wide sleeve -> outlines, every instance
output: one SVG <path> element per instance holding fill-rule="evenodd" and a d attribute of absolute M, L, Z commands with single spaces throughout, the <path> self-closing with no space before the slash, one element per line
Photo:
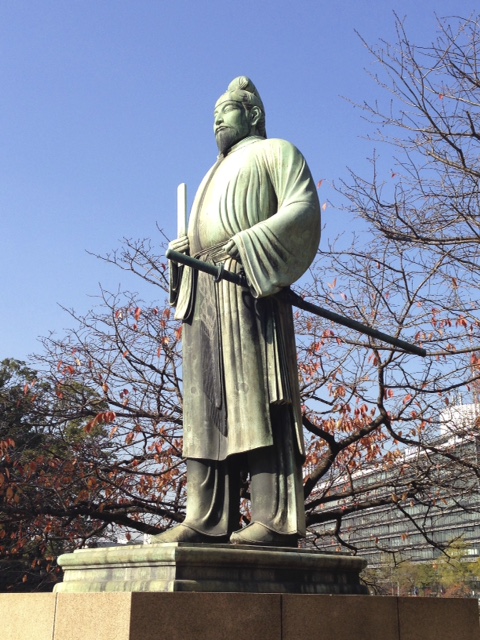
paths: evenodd
<path fill-rule="evenodd" d="M 303 275 L 312 263 L 318 249 L 320 238 L 320 207 L 317 192 L 310 171 L 302 154 L 291 144 L 282 140 L 269 140 L 263 147 L 261 155 L 257 161 L 264 162 L 277 199 L 277 211 L 263 220 L 260 212 L 260 222 L 234 235 L 233 239 L 239 251 L 242 263 L 254 297 L 262 297 L 271 295 L 290 285 Z"/>

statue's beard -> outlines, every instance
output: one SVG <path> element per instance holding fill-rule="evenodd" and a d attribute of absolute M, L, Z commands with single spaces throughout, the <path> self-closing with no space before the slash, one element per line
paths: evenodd
<path fill-rule="evenodd" d="M 221 155 L 227 153 L 230 148 L 249 134 L 247 132 L 244 136 L 240 135 L 238 130 L 230 127 L 226 127 L 219 130 L 216 134 L 216 140 L 218 149 Z"/>

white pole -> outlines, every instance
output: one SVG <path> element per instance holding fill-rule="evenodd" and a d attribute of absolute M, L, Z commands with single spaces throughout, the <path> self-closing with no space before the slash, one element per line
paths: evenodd
<path fill-rule="evenodd" d="M 187 234 L 187 186 L 185 183 L 181 183 L 178 187 L 177 192 L 177 237 L 180 238 Z"/>

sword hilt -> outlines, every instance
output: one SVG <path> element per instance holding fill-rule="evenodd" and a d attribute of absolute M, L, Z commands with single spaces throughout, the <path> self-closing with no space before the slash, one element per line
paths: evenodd
<path fill-rule="evenodd" d="M 239 286 L 248 286 L 247 280 L 244 272 L 236 273 L 226 270 L 223 263 L 216 265 L 212 263 L 202 261 L 185 254 L 169 249 L 166 252 L 166 257 L 170 260 L 208 274 L 214 277 L 216 282 L 223 280 L 228 281 Z"/>

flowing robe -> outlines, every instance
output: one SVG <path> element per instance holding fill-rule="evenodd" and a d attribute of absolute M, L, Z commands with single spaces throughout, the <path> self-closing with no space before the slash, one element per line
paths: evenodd
<path fill-rule="evenodd" d="M 227 270 L 238 272 L 243 268 L 249 284 L 248 289 L 223 281 L 216 283 L 211 276 L 172 264 L 171 303 L 177 306 L 176 317 L 183 319 L 184 439 L 184 455 L 188 458 L 222 460 L 231 455 L 273 445 L 270 405 L 289 405 L 298 453 L 304 454 L 292 308 L 275 298 L 275 294 L 298 279 L 309 267 L 317 251 L 320 237 L 320 210 L 316 189 L 304 158 L 294 146 L 284 140 L 249 137 L 236 144 L 206 175 L 199 188 L 193 204 L 188 231 L 191 255 L 205 261 L 222 262 Z M 225 253 L 224 245 L 232 238 L 240 254 L 239 262 Z"/>

